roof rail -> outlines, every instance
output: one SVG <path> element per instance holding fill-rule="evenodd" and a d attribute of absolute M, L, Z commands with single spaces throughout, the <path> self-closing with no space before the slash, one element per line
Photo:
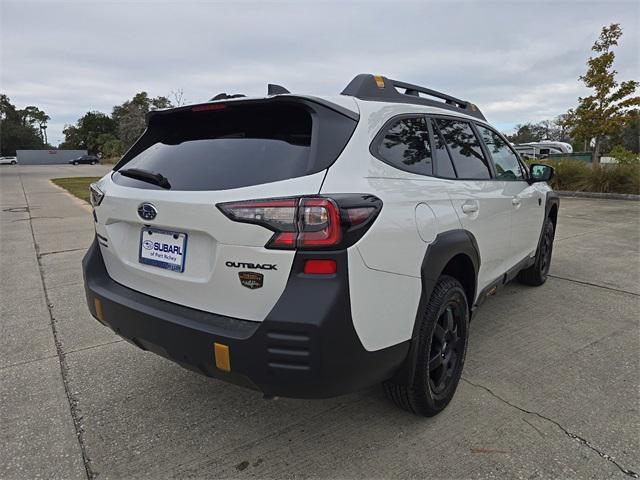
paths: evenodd
<path fill-rule="evenodd" d="M 358 74 L 340 94 L 350 96 L 365 100 L 395 102 L 425 105 L 457 111 L 486 121 L 484 116 L 477 106 L 467 101 L 459 99 L 438 91 L 400 81 L 389 79 L 383 76 L 368 74 Z M 445 102 L 419 96 L 421 94 L 439 99 Z M 404 94 L 397 89 L 405 89 Z"/>

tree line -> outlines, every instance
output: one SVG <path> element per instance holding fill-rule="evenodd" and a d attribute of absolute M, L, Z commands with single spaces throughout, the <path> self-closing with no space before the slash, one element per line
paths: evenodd
<path fill-rule="evenodd" d="M 132 99 L 113 107 L 111 115 L 96 111 L 88 112 L 73 125 L 67 125 L 63 130 L 66 139 L 60 144 L 59 149 L 85 149 L 92 154 L 97 154 L 107 158 L 119 157 L 136 141 L 145 129 L 145 115 L 151 110 L 167 108 L 177 106 L 166 96 L 151 97 L 144 91 L 134 95 Z"/>
<path fill-rule="evenodd" d="M 593 151 L 594 162 L 598 162 L 601 153 L 614 151 L 621 155 L 637 157 L 640 149 L 640 98 L 635 94 L 639 84 L 636 80 L 617 81 L 618 72 L 614 69 L 615 49 L 623 33 L 619 24 L 612 24 L 603 28 L 592 48 L 594 54 L 587 61 L 587 71 L 578 78 L 593 94 L 578 98 L 577 106 L 553 119 L 516 125 L 515 133 L 506 136 L 512 143 L 524 143 L 546 139 L 564 141 L 572 144 L 575 151 Z M 166 96 L 150 97 L 144 90 L 123 103 L 113 107 L 111 114 L 95 111 L 86 112 L 74 125 L 66 125 L 63 131 L 65 138 L 58 148 L 65 149 L 84 149 L 107 158 L 118 157 L 132 145 L 145 129 L 145 115 L 151 110 L 179 106 L 184 103 L 182 91 L 171 93 L 172 99 Z M 28 106 L 21 110 L 12 105 L 6 95 L 0 95 L 0 148 L 2 155 L 12 155 L 19 148 L 51 148 L 47 141 L 46 130 L 49 115 L 34 106 Z"/>
<path fill-rule="evenodd" d="M 28 106 L 23 109 L 19 109 L 12 104 L 8 96 L 4 94 L 0 94 L 0 155 L 4 156 L 15 155 L 17 149 L 34 149 L 53 148 L 48 143 L 46 133 L 47 123 L 51 119 L 46 113 L 35 106 Z"/>

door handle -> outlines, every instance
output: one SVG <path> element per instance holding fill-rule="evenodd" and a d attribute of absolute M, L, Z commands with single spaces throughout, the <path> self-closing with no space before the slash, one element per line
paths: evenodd
<path fill-rule="evenodd" d="M 478 205 L 474 203 L 466 203 L 462 205 L 462 211 L 466 214 L 472 214 L 478 211 Z"/>

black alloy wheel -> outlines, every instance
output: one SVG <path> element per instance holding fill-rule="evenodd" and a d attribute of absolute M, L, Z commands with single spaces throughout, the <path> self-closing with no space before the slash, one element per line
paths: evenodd
<path fill-rule="evenodd" d="M 460 334 L 462 329 L 460 326 L 464 317 L 460 311 L 460 303 L 452 302 L 446 306 L 438 319 L 432 334 L 428 365 L 429 375 L 429 385 L 433 393 L 437 397 L 443 394 L 451 383 L 460 364 L 461 352 L 465 340 Z"/>

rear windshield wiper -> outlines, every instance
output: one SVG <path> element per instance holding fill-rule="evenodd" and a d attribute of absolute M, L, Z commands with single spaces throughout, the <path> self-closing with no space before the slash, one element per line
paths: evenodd
<path fill-rule="evenodd" d="M 170 189 L 171 186 L 167 178 L 162 175 L 162 174 L 142 169 L 132 168 L 122 169 L 118 171 L 121 175 L 143 181 L 154 184 L 166 189 Z"/>

